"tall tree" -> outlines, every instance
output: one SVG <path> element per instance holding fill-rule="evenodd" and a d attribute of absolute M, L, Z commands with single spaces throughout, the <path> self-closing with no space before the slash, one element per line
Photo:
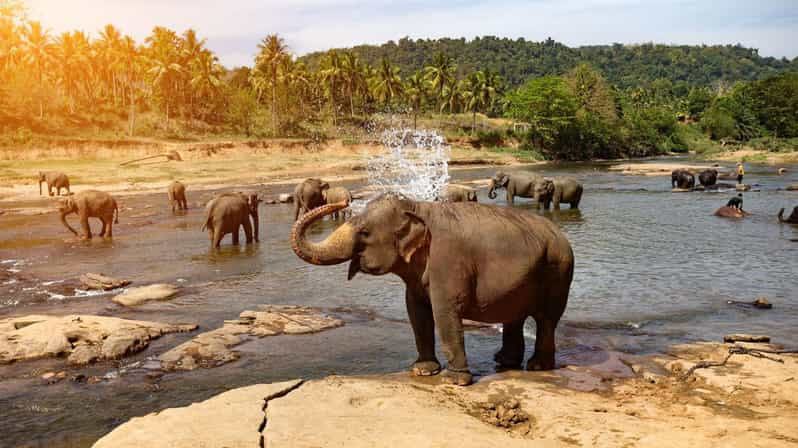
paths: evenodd
<path fill-rule="evenodd" d="M 35 69 L 38 87 L 37 97 L 39 105 L 39 119 L 44 119 L 44 73 L 47 66 L 53 58 L 54 46 L 48 30 L 44 29 L 38 21 L 31 21 L 25 31 L 25 60 Z"/>
<path fill-rule="evenodd" d="M 177 82 L 184 69 L 179 63 L 178 37 L 174 31 L 161 27 L 155 27 L 151 35 L 144 40 L 149 46 L 146 51 L 149 66 L 148 73 L 157 98 L 161 102 L 165 115 L 165 127 L 169 128 L 170 106 L 174 103 L 177 86 Z"/>
<path fill-rule="evenodd" d="M 287 48 L 283 39 L 276 34 L 270 34 L 258 44 L 259 53 L 256 59 L 256 64 L 264 72 L 269 73 L 271 82 L 270 87 L 272 99 L 271 100 L 272 126 L 273 134 L 277 135 L 277 107 L 276 103 L 277 93 L 278 69 L 283 58 L 288 57 Z"/>
<path fill-rule="evenodd" d="M 404 90 L 405 96 L 413 115 L 413 123 L 414 129 L 417 128 L 417 119 L 426 98 L 426 91 L 427 85 L 422 71 L 418 70 L 411 76 L 406 79 Z"/>
<path fill-rule="evenodd" d="M 399 67 L 392 65 L 388 58 L 381 59 L 380 65 L 372 79 L 372 90 L 376 98 L 385 105 L 389 105 L 393 100 L 401 95 L 403 87 Z"/>
<path fill-rule="evenodd" d="M 331 108 L 333 125 L 335 125 L 337 113 L 335 99 L 337 93 L 337 89 L 340 84 L 343 71 L 340 57 L 336 50 L 330 50 L 322 61 L 321 69 L 319 70 L 320 80 L 327 85 L 327 93 L 329 97 Z"/>
<path fill-rule="evenodd" d="M 433 63 L 425 68 L 425 76 L 430 85 L 431 89 L 435 92 L 439 103 L 439 111 L 441 114 L 446 104 L 444 92 L 449 84 L 450 85 L 455 77 L 455 68 L 451 58 L 447 56 L 442 52 L 439 52 L 434 56 Z"/>

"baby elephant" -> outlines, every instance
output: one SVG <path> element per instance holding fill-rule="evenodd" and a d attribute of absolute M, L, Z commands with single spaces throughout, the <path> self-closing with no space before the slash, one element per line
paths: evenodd
<path fill-rule="evenodd" d="M 569 203 L 571 209 L 576 209 L 579 205 L 583 191 L 582 185 L 573 178 L 559 178 L 555 179 L 545 178 L 537 184 L 535 188 L 535 201 L 543 204 L 544 209 L 548 210 L 552 201 L 554 204 L 554 209 L 559 211 L 561 202 Z"/>
<path fill-rule="evenodd" d="M 66 189 L 68 195 L 70 192 L 70 185 L 68 177 L 64 173 L 56 171 L 50 171 L 46 172 L 39 172 L 39 176 L 38 179 L 40 195 L 42 195 L 42 183 L 46 182 L 48 186 L 48 192 L 49 196 L 54 196 L 53 189 L 56 189 L 57 195 L 61 196 L 61 188 Z"/>
<path fill-rule="evenodd" d="M 172 210 L 174 212 L 176 207 L 180 210 L 188 210 L 187 203 L 185 192 L 186 188 L 184 184 L 178 181 L 173 181 L 168 187 L 168 197 L 171 204 Z"/>
<path fill-rule="evenodd" d="M 243 225 L 247 244 L 251 244 L 253 240 L 253 231 L 250 217 L 254 218 L 257 236 L 258 223 L 257 208 L 260 201 L 255 193 L 246 194 L 240 193 L 228 193 L 220 194 L 206 205 L 206 219 L 201 230 L 207 230 L 213 248 L 219 248 L 221 240 L 228 233 L 232 234 L 232 241 L 234 245 L 239 245 L 239 230 Z"/>
<path fill-rule="evenodd" d="M 467 186 L 452 184 L 448 184 L 442 197 L 442 201 L 447 202 L 478 202 L 476 190 Z"/>
<path fill-rule="evenodd" d="M 331 204 L 345 202 L 346 204 L 350 204 L 352 200 L 352 196 L 349 190 L 344 187 L 339 186 L 322 190 L 322 195 L 326 204 Z M 352 211 L 348 208 L 339 211 L 336 211 L 331 215 L 333 220 L 339 220 L 339 215 L 344 219 L 346 219 L 346 214 Z"/>
<path fill-rule="evenodd" d="M 78 214 L 83 232 L 81 239 L 91 239 L 92 235 L 88 220 L 89 217 L 99 218 L 102 223 L 102 229 L 99 236 L 111 238 L 113 224 L 118 222 L 118 206 L 116 200 L 109 194 L 101 191 L 93 190 L 87 190 L 68 197 L 64 199 L 60 208 L 60 219 L 64 226 L 78 237 L 78 232 L 70 226 L 66 220 L 66 215 L 73 213 Z"/>

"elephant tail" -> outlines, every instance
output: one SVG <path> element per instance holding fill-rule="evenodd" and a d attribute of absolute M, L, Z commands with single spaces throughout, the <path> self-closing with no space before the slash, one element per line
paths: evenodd
<path fill-rule="evenodd" d="M 119 223 L 118 217 L 119 213 L 118 205 L 116 201 L 114 199 L 114 214 L 115 218 L 114 219 L 114 223 L 117 224 Z"/>

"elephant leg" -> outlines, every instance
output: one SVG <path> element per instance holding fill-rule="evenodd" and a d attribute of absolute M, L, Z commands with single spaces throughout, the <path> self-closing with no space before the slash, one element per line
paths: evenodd
<path fill-rule="evenodd" d="M 113 210 L 112 213 L 108 216 L 107 221 L 107 227 L 105 235 L 106 238 L 111 238 L 113 235 L 113 221 L 114 223 L 113 214 Z"/>
<path fill-rule="evenodd" d="M 48 192 L 49 196 L 54 196 L 54 191 L 53 193 L 54 187 L 48 184 Z"/>
<path fill-rule="evenodd" d="M 187 200 L 185 199 L 184 198 L 181 202 L 182 208 L 183 210 L 187 210 L 188 208 L 187 204 Z"/>
<path fill-rule="evenodd" d="M 442 343 L 443 350 L 448 362 L 447 370 L 442 374 L 444 382 L 463 386 L 471 384 L 472 378 L 467 361 L 464 342 L 464 334 L 461 317 L 452 306 L 453 301 L 441 294 L 437 294 L 433 292 L 431 298 L 434 321 Z"/>
<path fill-rule="evenodd" d="M 506 198 L 508 206 L 509 205 L 514 205 L 514 194 L 508 188 Z"/>
<path fill-rule="evenodd" d="M 502 348 L 494 355 L 494 359 L 501 368 L 510 369 L 520 369 L 525 349 L 525 344 L 523 332 L 523 328 L 526 317 L 525 318 L 512 322 L 503 323 L 502 334 Z"/>
<path fill-rule="evenodd" d="M 213 246 L 214 238 L 214 229 L 209 227 L 208 230 L 209 241 L 210 241 Z"/>
<path fill-rule="evenodd" d="M 232 233 L 232 244 L 235 245 L 239 245 L 240 243 L 239 239 L 240 235 L 240 224 L 235 226 L 234 227 Z"/>
<path fill-rule="evenodd" d="M 100 218 L 102 225 L 100 234 L 100 237 L 105 237 L 106 235 L 107 227 L 107 223 L 105 219 L 104 218 Z"/>
<path fill-rule="evenodd" d="M 440 372 L 441 366 L 435 355 L 435 324 L 433 316 L 433 312 L 430 304 L 407 289 L 406 294 L 406 303 L 408 314 L 414 334 L 417 349 L 419 356 L 412 368 L 413 374 L 417 376 L 427 376 L 434 375 Z"/>
<path fill-rule="evenodd" d="M 249 216 L 248 216 L 243 220 L 243 224 L 242 222 L 244 228 L 245 238 L 247 244 L 252 244 L 253 242 L 253 231 Z"/>
<path fill-rule="evenodd" d="M 539 316 L 535 316 L 536 326 L 536 332 L 535 351 L 533 356 L 527 361 L 527 370 L 533 371 L 544 370 L 551 370 L 555 368 L 555 331 L 559 318 L 554 318 Z"/>
<path fill-rule="evenodd" d="M 88 220 L 88 216 L 84 214 L 81 214 L 80 219 L 81 226 L 83 230 L 83 239 L 91 239 L 92 237 L 90 226 Z"/>
<path fill-rule="evenodd" d="M 553 201 L 553 206 L 554 210 L 560 210 L 560 199 L 559 197 L 555 197 Z"/>
<path fill-rule="evenodd" d="M 221 241 L 224 235 L 221 230 L 220 226 L 215 226 L 213 231 L 213 235 L 212 246 L 215 248 L 219 248 L 220 246 Z"/>

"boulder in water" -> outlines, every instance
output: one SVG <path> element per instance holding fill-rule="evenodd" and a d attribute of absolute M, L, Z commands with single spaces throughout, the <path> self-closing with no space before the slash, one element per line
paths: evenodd
<path fill-rule="evenodd" d="M 172 297 L 180 291 L 176 286 L 168 284 L 153 284 L 150 285 L 128 289 L 124 292 L 112 298 L 113 301 L 124 306 L 134 306 L 142 304 L 148 301 L 157 300 L 164 300 Z"/>
<path fill-rule="evenodd" d="M 735 189 L 738 191 L 749 191 L 751 188 L 751 186 L 747 184 L 736 184 Z"/>
<path fill-rule="evenodd" d="M 278 195 L 277 200 L 281 203 L 292 203 L 294 198 L 292 194 L 284 193 Z"/>
<path fill-rule="evenodd" d="M 764 297 L 757 297 L 752 303 L 753 306 L 757 308 L 764 309 L 770 309 L 774 306 Z"/>
<path fill-rule="evenodd" d="M 787 172 L 788 171 L 784 168 L 779 168 L 777 172 L 778 172 L 778 175 L 785 175 Z"/>
<path fill-rule="evenodd" d="M 107 291 L 124 287 L 132 283 L 130 280 L 113 278 L 102 274 L 87 273 L 80 276 L 80 280 L 84 287 L 90 290 L 102 290 Z"/>
<path fill-rule="evenodd" d="M 173 325 L 155 322 L 129 320 L 110 317 L 86 315 L 52 316 L 40 315 L 27 316 L 0 320 L 0 364 L 10 362 L 66 355 L 69 363 L 76 364 L 86 364 L 97 360 L 114 359 L 140 351 L 147 347 L 150 341 L 168 333 L 191 331 L 198 327 L 192 324 Z"/>
<path fill-rule="evenodd" d="M 788 191 L 798 191 L 798 184 L 794 184 L 787 186 L 786 189 Z"/>
<path fill-rule="evenodd" d="M 766 335 L 735 334 L 724 335 L 724 342 L 729 343 L 741 342 L 760 343 L 770 343 L 770 337 Z"/>

